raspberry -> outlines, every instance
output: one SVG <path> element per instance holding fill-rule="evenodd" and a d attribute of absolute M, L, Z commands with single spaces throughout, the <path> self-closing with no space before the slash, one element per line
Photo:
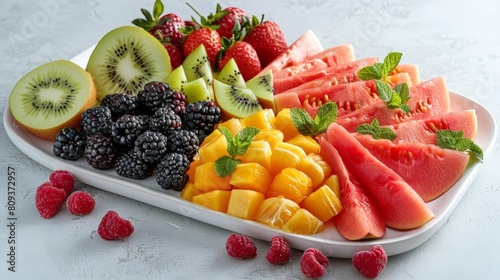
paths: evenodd
<path fill-rule="evenodd" d="M 134 232 L 134 228 L 130 221 L 120 217 L 118 213 L 114 211 L 110 210 L 103 217 L 98 227 L 97 232 L 102 239 L 109 240 L 118 240 L 122 239 L 127 238 Z"/>
<path fill-rule="evenodd" d="M 325 274 L 327 268 L 329 263 L 328 259 L 322 252 L 315 248 L 310 248 L 305 250 L 301 258 L 300 262 L 300 266 L 303 273 L 309 278 L 316 278 L 320 277 Z"/>
<path fill-rule="evenodd" d="M 73 190 L 75 182 L 73 175 L 69 172 L 64 170 L 54 170 L 49 176 L 49 180 L 52 185 L 57 188 L 62 189 L 65 191 L 67 197 L 70 195 Z"/>
<path fill-rule="evenodd" d="M 266 260 L 267 259 L 269 263 L 276 265 L 283 265 L 287 263 L 290 259 L 291 257 L 291 249 L 289 244 L 283 237 L 279 236 L 276 236 L 271 239 L 271 246 L 266 256 Z"/>
<path fill-rule="evenodd" d="M 72 193 L 71 193 L 66 202 L 67 209 L 73 214 L 82 216 L 88 214 L 93 211 L 95 205 L 95 201 L 93 197 L 89 194 L 87 192 L 81 191 L 76 191 Z"/>
<path fill-rule="evenodd" d="M 375 278 L 384 270 L 387 263 L 387 256 L 382 246 L 378 245 L 374 245 L 369 251 L 360 251 L 354 254 L 352 258 L 352 264 L 364 277 L 369 278 Z"/>
<path fill-rule="evenodd" d="M 229 255 L 236 258 L 252 258 L 256 257 L 257 253 L 257 249 L 253 241 L 247 236 L 239 234 L 233 233 L 228 238 L 226 242 L 226 250 Z"/>
<path fill-rule="evenodd" d="M 35 196 L 35 204 L 36 208 L 41 216 L 42 217 L 47 219 L 51 218 L 56 215 L 56 214 L 63 205 L 66 198 L 66 194 L 64 190 L 55 187 L 49 182 L 45 182 L 37 188 Z"/>

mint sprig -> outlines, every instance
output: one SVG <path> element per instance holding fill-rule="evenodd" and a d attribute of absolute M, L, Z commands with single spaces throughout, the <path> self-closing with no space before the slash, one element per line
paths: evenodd
<path fill-rule="evenodd" d="M 358 71 L 358 77 L 362 80 L 371 80 L 373 79 L 378 80 L 382 80 L 389 76 L 392 71 L 396 68 L 400 61 L 403 53 L 395 52 L 391 52 L 385 57 L 383 62 L 377 62 L 370 66 L 366 66 Z"/>
<path fill-rule="evenodd" d="M 471 154 L 480 161 L 484 160 L 483 159 L 483 152 L 481 148 L 476 144 L 475 144 L 473 140 L 464 137 L 464 132 L 460 130 L 461 131 L 443 130 L 437 130 L 436 134 L 437 140 L 437 145 L 442 148 L 460 151 L 465 151 Z"/>
<path fill-rule="evenodd" d="M 214 166 L 216 174 L 221 177 L 225 177 L 231 174 L 239 163 L 242 161 L 235 158 L 239 155 L 244 155 L 256 134 L 259 132 L 259 129 L 252 127 L 245 127 L 240 131 L 233 137 L 230 131 L 222 125 L 219 129 L 226 139 L 227 145 L 227 151 L 229 155 L 222 156 L 216 160 Z"/>
<path fill-rule="evenodd" d="M 312 119 L 310 115 L 302 108 L 292 108 L 290 111 L 291 119 L 293 123 L 297 129 L 300 134 L 307 136 L 314 136 L 325 132 L 329 125 L 335 121 L 337 116 L 338 109 L 336 103 L 332 102 L 327 102 L 319 108 L 315 119 Z"/>
<path fill-rule="evenodd" d="M 386 103 L 388 107 L 394 109 L 398 108 L 406 113 L 410 112 L 411 107 L 405 104 L 411 97 L 409 94 L 409 88 L 407 84 L 403 83 L 396 85 L 393 90 L 386 82 L 380 80 L 376 80 L 376 87 L 379 97 Z"/>
<path fill-rule="evenodd" d="M 367 134 L 372 135 L 374 139 L 387 139 L 392 141 L 393 140 L 397 138 L 397 136 L 395 132 L 390 128 L 386 127 L 380 127 L 379 121 L 377 119 L 373 119 L 371 123 L 372 124 L 362 124 L 357 127 L 356 128 L 356 132 L 360 133 L 361 134 Z"/>

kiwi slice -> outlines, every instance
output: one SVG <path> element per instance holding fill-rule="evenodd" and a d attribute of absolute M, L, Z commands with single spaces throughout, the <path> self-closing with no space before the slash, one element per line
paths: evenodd
<path fill-rule="evenodd" d="M 214 88 L 216 101 L 219 107 L 220 107 L 225 119 L 234 118 L 244 118 L 249 116 L 263 109 L 262 108 L 257 98 L 250 89 L 237 87 L 226 84 L 215 79 L 214 84 Z"/>
<path fill-rule="evenodd" d="M 213 86 L 214 80 L 212 70 L 208 56 L 205 48 L 203 44 L 200 44 L 197 48 L 186 57 L 182 65 L 183 65 L 188 82 L 190 82 L 200 78 L 203 78 L 210 93 L 210 97 L 214 95 L 214 91 Z"/>
<path fill-rule="evenodd" d="M 273 75 L 271 69 L 262 74 L 255 77 L 246 82 L 246 87 L 252 90 L 262 106 L 262 107 L 270 109 L 275 110 L 274 96 L 273 79 Z"/>
<path fill-rule="evenodd" d="M 90 74 L 82 68 L 71 61 L 63 60 L 59 60 L 44 64 L 34 69 L 21 78 L 14 87 L 9 98 L 9 106 L 14 119 L 23 127 L 35 135 L 41 138 L 53 141 L 61 129 L 65 127 L 69 127 L 78 128 L 81 120 L 81 115 L 83 111 L 97 104 L 95 85 Z"/>
<path fill-rule="evenodd" d="M 141 90 L 146 83 L 153 81 L 164 81 L 171 71 L 170 57 L 161 43 L 146 31 L 138 27 L 130 26 L 121 26 L 109 32 L 98 42 L 89 59 L 87 69 L 94 78 L 98 93 L 98 99 L 101 100 L 105 95 L 113 93 L 124 93 L 135 95 Z"/>
<path fill-rule="evenodd" d="M 183 87 L 182 92 L 186 95 L 188 102 L 189 103 L 193 103 L 198 101 L 202 101 L 213 100 L 214 98 L 211 94 L 211 92 L 207 87 L 205 82 L 203 78 L 199 78 L 195 80 L 194 80 L 183 85 Z"/>
<path fill-rule="evenodd" d="M 243 88 L 247 87 L 245 83 L 245 81 L 234 59 L 232 58 L 231 58 L 219 73 L 216 79 L 220 81 L 229 85 L 233 85 L 237 87 Z"/>
<path fill-rule="evenodd" d="M 167 77 L 165 82 L 173 89 L 181 92 L 183 91 L 183 87 L 187 82 L 187 77 L 186 77 L 184 69 L 182 65 L 180 65 L 171 72 Z"/>

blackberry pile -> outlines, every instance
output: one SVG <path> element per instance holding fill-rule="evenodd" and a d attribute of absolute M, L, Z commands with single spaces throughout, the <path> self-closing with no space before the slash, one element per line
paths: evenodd
<path fill-rule="evenodd" d="M 88 109 L 82 113 L 81 130 L 77 131 L 73 128 L 65 128 L 60 131 L 53 143 L 53 151 L 56 156 L 66 160 L 77 160 L 83 158 L 93 167 L 100 170 L 113 169 L 121 176 L 134 179 L 143 179 L 155 174 L 157 183 L 161 188 L 182 191 L 189 178 L 187 172 L 192 161 L 205 137 L 209 135 L 221 119 L 221 110 L 211 101 L 201 101 L 189 104 L 185 95 L 170 88 L 168 84 L 155 81 L 147 84 L 135 96 L 122 93 L 107 94 L 98 106 Z"/>

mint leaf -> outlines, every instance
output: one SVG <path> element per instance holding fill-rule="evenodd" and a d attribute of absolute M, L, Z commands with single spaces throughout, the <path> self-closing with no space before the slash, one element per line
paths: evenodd
<path fill-rule="evenodd" d="M 371 123 L 372 124 L 363 124 L 359 125 L 356 129 L 356 133 L 357 132 L 361 134 L 367 134 L 372 135 L 374 139 L 387 139 L 392 141 L 393 140 L 397 138 L 397 136 L 395 132 L 391 129 L 386 127 L 380 127 L 379 121 L 377 119 L 373 119 Z"/>
<path fill-rule="evenodd" d="M 314 133 L 316 124 L 315 122 L 306 111 L 300 108 L 292 108 L 290 111 L 291 119 L 293 123 L 297 129 L 299 133 L 306 136 L 315 134 Z"/>
<path fill-rule="evenodd" d="M 373 79 L 378 80 L 382 80 L 389 76 L 394 69 L 396 68 L 400 61 L 403 53 L 395 52 L 390 52 L 384 59 L 383 63 L 378 62 L 373 64 L 374 65 L 364 67 L 358 71 L 358 77 L 362 80 L 371 80 Z"/>
<path fill-rule="evenodd" d="M 226 155 L 221 157 L 216 160 L 214 166 L 216 174 L 220 177 L 225 177 L 230 175 L 241 161 L 242 160 L 232 158 L 232 157 Z"/>
<path fill-rule="evenodd" d="M 223 177 L 227 176 L 232 173 L 241 160 L 234 158 L 239 155 L 244 155 L 256 134 L 259 132 L 259 129 L 252 127 L 245 127 L 240 131 L 233 137 L 231 133 L 226 127 L 220 126 L 219 129 L 226 139 L 227 145 L 226 149 L 229 155 L 222 156 L 216 160 L 214 165 L 215 171 L 218 176 Z"/>
<path fill-rule="evenodd" d="M 392 71 L 396 68 L 400 61 L 402 56 L 402 53 L 396 52 L 390 52 L 384 59 L 382 69 L 383 78 L 389 76 Z"/>
<path fill-rule="evenodd" d="M 320 134 L 325 132 L 329 125 L 335 121 L 337 116 L 338 109 L 336 103 L 332 102 L 327 102 L 320 107 L 314 121 L 311 117 L 304 109 L 300 108 L 292 108 L 290 111 L 291 118 L 293 123 L 301 135 L 312 136 Z"/>
<path fill-rule="evenodd" d="M 394 91 L 396 91 L 400 97 L 401 99 L 401 103 L 403 103 L 403 104 L 409 101 L 410 97 L 411 98 L 409 94 L 409 88 L 407 84 L 405 83 L 400 83 L 395 86 Z"/>
<path fill-rule="evenodd" d="M 376 80 L 376 87 L 379 97 L 386 103 L 389 108 L 394 109 L 398 108 L 402 110 L 406 113 L 410 112 L 411 107 L 405 104 L 411 97 L 409 95 L 409 89 L 407 84 L 403 83 L 399 84 L 395 86 L 394 90 L 390 88 L 390 86 L 385 82 L 380 80 Z"/>
<path fill-rule="evenodd" d="M 483 152 L 481 148 L 470 139 L 462 137 L 464 135 L 463 131 L 442 130 L 438 130 L 436 133 L 437 141 L 437 145 L 442 148 L 460 151 L 464 151 L 468 152 L 481 161 L 483 160 Z"/>
<path fill-rule="evenodd" d="M 315 135 L 320 134 L 325 132 L 329 125 L 335 121 L 337 116 L 338 110 L 336 103 L 332 102 L 327 102 L 329 103 L 326 103 L 318 109 L 318 112 L 315 118 L 315 122 L 317 125 Z"/>
<path fill-rule="evenodd" d="M 393 91 L 390 87 L 386 82 L 380 80 L 376 80 L 376 88 L 379 96 L 382 100 L 386 102 L 386 103 L 391 101 L 392 99 Z"/>

